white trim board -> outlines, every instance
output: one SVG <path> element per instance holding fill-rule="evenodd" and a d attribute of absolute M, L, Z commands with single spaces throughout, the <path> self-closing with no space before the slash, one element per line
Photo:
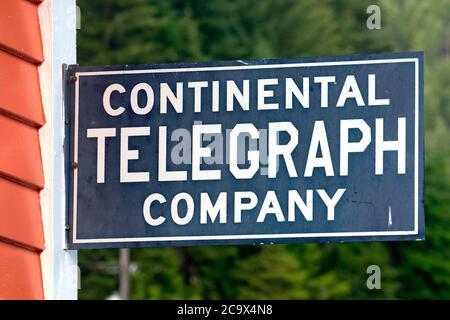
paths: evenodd
<path fill-rule="evenodd" d="M 78 281 L 77 251 L 67 250 L 65 233 L 66 215 L 66 188 L 64 158 L 64 152 L 63 148 L 65 132 L 63 94 L 62 65 L 76 63 L 76 19 L 73 19 L 76 7 L 75 0 L 46 0 L 38 6 L 45 60 L 39 68 L 43 104 L 47 122 L 39 131 L 45 181 L 45 187 L 41 192 L 41 206 L 46 247 L 41 256 L 42 273 L 45 299 L 77 299 Z"/>

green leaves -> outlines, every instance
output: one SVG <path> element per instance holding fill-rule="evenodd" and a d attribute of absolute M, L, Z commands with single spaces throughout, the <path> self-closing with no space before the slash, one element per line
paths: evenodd
<path fill-rule="evenodd" d="M 196 60 L 201 59 L 200 47 L 198 30 L 195 23 L 192 19 L 188 9 L 182 12 L 175 12 L 162 2 L 152 4 L 144 0 L 133 0 L 125 6 L 123 1 L 111 0 L 105 2 L 103 6 L 99 6 L 97 1 L 78 1 L 84 22 L 78 34 L 79 56 L 79 60 L 88 65 L 131 64 L 141 64 Z"/>
<path fill-rule="evenodd" d="M 259 299 L 398 298 L 450 298 L 450 142 L 450 41 L 450 0 L 422 1 L 316 0 L 213 0 L 77 0 L 82 16 L 82 25 L 78 35 L 78 60 L 81 65 L 130 64 L 209 60 L 273 58 L 398 51 L 425 51 L 426 170 L 425 174 L 426 242 L 279 245 L 269 246 L 240 246 L 148 249 L 132 249 L 131 259 L 138 269 L 131 277 L 131 297 L 137 299 L 201 299 L 236 298 Z M 106 298 L 118 289 L 117 250 L 94 250 L 79 252 L 83 288 L 79 291 L 80 298 Z M 366 26 L 366 9 L 372 3 L 381 7 L 381 30 L 369 31 Z M 366 286 L 366 267 L 374 263 L 381 268 L 381 290 L 368 290 Z"/>

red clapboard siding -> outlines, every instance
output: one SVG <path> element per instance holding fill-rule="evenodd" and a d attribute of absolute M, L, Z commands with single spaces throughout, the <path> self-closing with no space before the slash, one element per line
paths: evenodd
<path fill-rule="evenodd" d="M 21 0 L 0 0 L 0 47 L 35 63 L 41 63 L 43 60 L 43 54 L 37 5 L 29 1 Z"/>
<path fill-rule="evenodd" d="M 10 181 L 0 178 L 0 238 L 4 238 L 14 242 L 23 244 L 33 249 L 41 251 L 44 250 L 44 240 L 43 231 L 41 227 L 40 204 L 39 192 Z"/>
<path fill-rule="evenodd" d="M 37 189 L 42 189 L 44 186 L 44 181 L 38 131 L 32 127 L 4 116 L 0 115 L 0 175 L 7 176 L 31 186 Z"/>
<path fill-rule="evenodd" d="M 32 64 L 12 55 L 0 50 L 0 113 L 4 113 L 12 115 L 39 127 L 45 123 L 45 118 L 42 103 L 40 88 L 39 77 L 36 65 Z"/>
<path fill-rule="evenodd" d="M 37 65 L 44 61 L 38 11 L 38 7 L 42 0 L 0 0 L 0 299 L 44 299 L 40 254 L 44 249 L 44 239 L 40 203 L 39 190 L 44 187 L 44 179 L 38 129 L 45 123 Z"/>
<path fill-rule="evenodd" d="M 0 299 L 43 299 L 43 292 L 40 259 L 39 253 L 38 253 L 5 243 L 0 241 Z"/>

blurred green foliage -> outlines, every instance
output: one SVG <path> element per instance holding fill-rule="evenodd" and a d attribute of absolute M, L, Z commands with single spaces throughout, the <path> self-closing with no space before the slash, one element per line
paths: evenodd
<path fill-rule="evenodd" d="M 426 242 L 321 244 L 137 249 L 131 250 L 131 259 L 136 269 L 131 278 L 131 298 L 138 299 L 236 299 L 260 299 L 395 298 L 450 298 L 450 13 L 450 1 L 392 0 L 369 1 L 365 0 L 210 0 L 78 0 L 82 16 L 82 24 L 78 34 L 78 60 L 81 65 L 133 64 L 166 62 L 295 57 L 322 55 L 405 51 L 425 51 L 426 174 L 425 179 Z M 79 252 L 79 262 L 82 272 L 82 289 L 78 292 L 81 299 L 105 299 L 118 289 L 118 250 L 94 250 Z M 368 290 L 366 286 L 366 267 L 372 264 L 380 265 L 382 273 L 382 290 Z M 375 3 L 381 7 L 381 29 L 372 31 L 366 28 L 366 7 Z"/>

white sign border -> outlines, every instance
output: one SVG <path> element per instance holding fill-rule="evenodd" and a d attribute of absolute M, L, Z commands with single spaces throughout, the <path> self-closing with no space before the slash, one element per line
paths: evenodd
<path fill-rule="evenodd" d="M 73 161 L 78 163 L 78 134 L 79 112 L 79 80 L 81 76 L 121 75 L 132 74 L 166 73 L 183 72 L 194 72 L 260 69 L 291 68 L 327 66 L 355 65 L 364 64 L 379 64 L 413 62 L 415 66 L 415 135 L 414 168 L 414 230 L 408 231 L 386 231 L 352 232 L 306 233 L 270 234 L 228 235 L 177 236 L 164 237 L 142 237 L 120 238 L 80 239 L 76 238 L 77 228 L 77 198 L 78 176 L 78 168 L 74 168 L 73 175 L 73 215 L 72 244 L 89 244 L 127 242 L 150 242 L 183 241 L 222 240 L 231 240 L 274 239 L 336 237 L 357 237 L 392 236 L 419 235 L 418 224 L 419 214 L 418 209 L 419 183 L 418 179 L 419 171 L 418 165 L 419 153 L 419 58 L 399 58 L 397 59 L 387 59 L 365 60 L 320 62 L 279 64 L 257 65 L 206 67 L 169 68 L 161 69 L 133 70 L 109 71 L 79 72 L 74 73 L 77 79 L 75 85 L 75 108 L 74 131 L 74 154 Z"/>

